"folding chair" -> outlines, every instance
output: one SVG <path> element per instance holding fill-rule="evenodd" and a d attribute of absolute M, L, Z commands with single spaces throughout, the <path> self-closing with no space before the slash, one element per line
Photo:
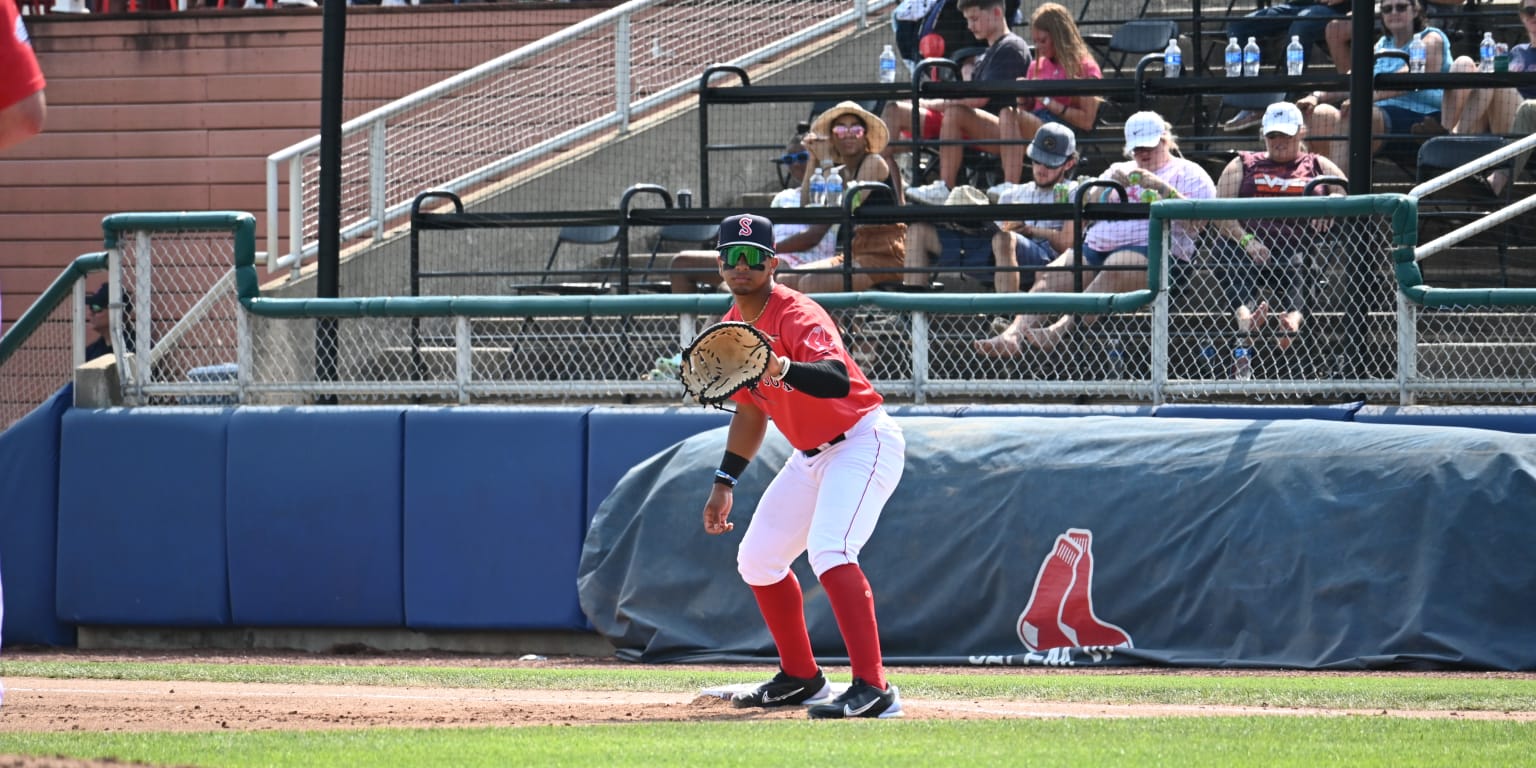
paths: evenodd
<path fill-rule="evenodd" d="M 653 290 L 657 292 L 667 292 L 671 290 L 671 283 L 667 280 L 640 283 L 638 288 L 633 278 L 638 274 L 642 278 L 657 274 L 657 262 L 659 254 L 665 251 L 676 250 L 712 250 L 716 245 L 718 233 L 718 224 L 714 223 L 696 224 L 692 223 L 677 223 L 662 226 L 658 231 L 648 260 L 644 269 L 632 274 L 631 290 Z M 708 288 L 713 290 L 713 284 L 708 282 Z M 664 272 L 667 265 L 662 265 Z"/>
<path fill-rule="evenodd" d="M 1460 226 L 1480 219 L 1493 210 L 1507 206 L 1512 200 L 1513 181 L 1507 184 L 1501 194 L 1494 193 L 1484 174 L 1495 169 L 1513 170 L 1513 159 L 1501 165 L 1456 183 L 1445 189 L 1421 198 L 1418 205 L 1419 241 L 1425 242 Z M 1490 135 L 1480 136 L 1447 135 L 1430 138 L 1419 147 L 1414 182 L 1420 184 L 1455 168 L 1488 155 L 1504 147 L 1508 142 L 1504 137 Z M 1498 258 L 1500 286 L 1508 287 L 1508 249 L 1511 233 L 1507 226 L 1500 226 L 1462 242 L 1470 244 L 1495 246 Z"/>
<path fill-rule="evenodd" d="M 1177 24 L 1170 20 L 1148 19 L 1137 19 L 1128 21 L 1116 29 L 1109 41 L 1107 51 L 1103 57 L 1106 75 L 1112 70 L 1115 76 L 1134 74 L 1138 62 L 1147 54 L 1160 53 L 1166 49 L 1169 40 L 1179 35 Z M 1137 107 L 1137 96 L 1114 95 L 1105 99 L 1100 116 L 1101 123 L 1112 114 L 1114 123 L 1122 123 Z"/>
<path fill-rule="evenodd" d="M 1126 22 L 1115 30 L 1108 43 L 1106 62 L 1114 71 L 1116 76 L 1124 76 L 1128 59 L 1130 68 L 1134 70 L 1136 63 L 1146 54 L 1165 51 L 1169 41 L 1179 35 L 1178 25 L 1171 20 L 1157 19 L 1134 19 Z"/>
<path fill-rule="evenodd" d="M 1260 93 L 1236 93 L 1222 94 L 1219 106 L 1213 118 L 1213 123 L 1218 127 L 1225 127 L 1224 118 L 1230 113 L 1233 117 L 1244 111 L 1257 113 L 1260 119 L 1270 104 L 1286 100 L 1287 93 L 1282 92 L 1264 92 Z M 1233 130 L 1246 130 L 1259 124 L 1256 120 L 1253 126 Z"/>
<path fill-rule="evenodd" d="M 511 285 L 511 289 L 520 293 L 534 293 L 568 295 L 594 295 L 610 292 L 611 280 L 605 279 L 580 281 L 552 282 L 550 278 L 552 274 L 572 276 L 590 275 L 601 270 L 565 270 L 555 271 L 554 266 L 563 245 L 584 246 L 613 245 L 617 243 L 620 229 L 618 225 L 574 225 L 561 228 L 537 283 Z M 609 251 L 610 260 L 616 252 L 614 248 Z"/>

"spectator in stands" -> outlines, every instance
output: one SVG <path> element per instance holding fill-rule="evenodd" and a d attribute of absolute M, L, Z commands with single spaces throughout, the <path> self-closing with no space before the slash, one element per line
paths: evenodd
<path fill-rule="evenodd" d="M 803 224 L 775 223 L 773 229 L 776 244 L 780 275 L 802 264 L 832 258 L 836 248 L 836 232 L 827 227 L 817 228 L 821 235 L 818 241 L 809 231 L 813 227 Z M 722 281 L 718 269 L 718 252 L 711 251 L 682 251 L 671 260 L 668 267 L 673 293 L 694 293 L 700 284 L 719 285 Z M 802 143 L 804 133 L 795 133 L 778 161 L 785 173 L 786 187 L 775 194 L 770 204 L 774 208 L 801 208 L 801 186 L 805 178 L 810 154 Z"/>
<path fill-rule="evenodd" d="M 91 360 L 104 355 L 114 353 L 114 338 L 111 331 L 110 319 L 111 315 L 108 284 L 103 283 L 97 290 L 86 298 L 86 308 L 91 328 L 97 335 L 96 339 L 85 348 L 85 360 Z M 122 331 L 123 348 L 124 352 L 133 352 L 135 347 L 133 316 L 133 305 L 128 294 L 124 293 L 122 300 Z"/>
<path fill-rule="evenodd" d="M 1350 0 L 1291 0 L 1263 7 L 1228 25 L 1227 34 L 1243 45 L 1250 36 L 1263 41 L 1283 34 L 1283 40 L 1287 45 L 1292 37 L 1298 37 L 1308 55 L 1316 48 L 1326 49 L 1326 31 L 1330 20 L 1347 16 L 1351 5 Z M 1243 110 L 1222 125 L 1225 131 L 1244 131 L 1260 123 L 1262 115 L 1253 110 Z"/>
<path fill-rule="evenodd" d="M 1522 23 L 1530 41 L 1515 46 L 1510 52 L 1509 71 L 1520 72 L 1536 71 L 1536 0 L 1522 0 L 1519 11 Z M 1536 87 L 1523 87 L 1518 91 L 1522 100 L 1516 110 L 1509 132 L 1523 138 L 1536 132 Z M 1512 173 L 1500 168 L 1489 175 L 1489 182 L 1496 194 L 1502 194 L 1507 185 L 1519 179 L 1523 173 L 1531 153 L 1527 152 L 1516 156 Z"/>
<path fill-rule="evenodd" d="M 1276 345 L 1288 349 L 1303 321 L 1305 289 L 1301 272 L 1307 250 L 1316 240 L 1318 222 L 1302 219 L 1250 219 L 1213 222 L 1213 227 L 1226 238 L 1217 240 L 1213 250 L 1221 281 L 1232 307 L 1237 330 L 1242 337 L 1264 327 L 1271 308 L 1279 312 Z M 1306 129 L 1300 110 L 1290 102 L 1277 102 L 1268 107 L 1261 120 L 1264 152 L 1241 152 L 1225 167 L 1216 185 L 1219 198 L 1268 198 L 1301 196 L 1311 180 L 1323 176 L 1344 177 L 1342 170 L 1327 157 L 1305 150 Z M 1255 302 L 1261 277 L 1275 306 L 1265 299 Z M 1327 187 L 1315 191 L 1326 195 Z"/>
<path fill-rule="evenodd" d="M 41 132 L 46 115 L 45 80 L 32 49 L 26 27 L 20 16 L 17 4 L 6 0 L 0 0 L 0 72 L 5 73 L 0 79 L 0 152 Z"/>
<path fill-rule="evenodd" d="M 1125 154 L 1132 159 L 1112 165 L 1098 178 L 1114 182 L 1125 189 L 1127 200 L 1151 202 L 1163 199 L 1210 199 L 1215 193 L 1214 183 L 1200 165 L 1176 155 L 1178 142 L 1165 118 L 1155 112 L 1145 111 L 1133 114 L 1125 123 Z M 1147 264 L 1149 221 L 1143 220 L 1107 220 L 1096 223 L 1085 231 L 1082 254 L 1084 290 L 1091 293 L 1118 293 L 1145 286 L 1146 271 L 1114 267 L 1143 267 Z M 1042 316 L 1020 315 L 998 336 L 976 342 L 976 350 L 985 356 L 1008 357 L 1020 354 L 1024 342 L 1048 352 L 1064 339 L 1078 321 L 1069 314 L 1041 328 Z M 1035 281 L 1030 292 L 1066 292 L 1072 290 L 1076 255 L 1069 249 L 1051 262 Z M 1180 221 L 1170 226 L 1170 283 L 1175 285 L 1194 252 L 1194 222 Z M 1098 197 L 1103 201 L 1118 201 L 1118 195 L 1106 188 Z M 1091 325 L 1098 317 L 1084 315 L 1081 322 Z"/>
<path fill-rule="evenodd" d="M 992 240 L 997 227 L 992 221 L 955 220 L 934 223 L 924 221 L 908 223 L 905 242 L 906 266 L 919 271 L 908 272 L 904 281 L 908 286 L 932 287 L 936 279 L 946 292 L 985 292 L 993 289 L 996 267 L 1001 264 L 993 259 Z M 976 187 L 962 185 L 955 188 L 946 201 L 946 206 L 963 205 L 987 205 L 990 201 L 986 194 Z M 934 267 L 943 272 L 926 271 Z"/>
<path fill-rule="evenodd" d="M 1000 144 L 998 152 L 1005 180 L 988 191 L 996 199 L 1000 199 L 1019 185 L 1024 173 L 1024 145 L 1008 142 L 1033 138 L 1043 124 L 1060 124 L 1085 133 L 1094 129 L 1099 108 L 1099 99 L 1093 96 L 1019 97 L 1016 105 L 1004 108 L 999 115 Z M 1070 12 L 1058 3 L 1044 3 L 1034 12 L 1030 27 L 1035 49 L 1026 80 L 1100 79 L 1103 73 L 1082 38 Z"/>
<path fill-rule="evenodd" d="M 1015 80 L 1028 74 L 1031 59 L 1027 44 L 1009 29 L 1003 0 L 959 0 L 958 7 L 964 13 L 970 32 L 989 46 L 981 57 L 971 80 L 983 82 Z M 920 119 L 924 138 L 937 138 L 944 142 L 963 140 L 997 140 L 1001 136 L 998 115 L 1011 101 L 1007 96 L 968 99 L 940 100 L 922 104 Z M 965 146 L 946 142 L 939 147 L 940 180 L 914 188 L 907 193 L 936 206 L 947 200 L 950 188 L 958 182 Z M 886 105 L 885 118 L 889 129 L 899 135 L 904 131 L 911 133 L 914 118 L 909 104 L 895 99 Z M 998 151 L 996 145 L 971 145 L 992 152 Z M 931 113 L 938 113 L 937 126 Z"/>
<path fill-rule="evenodd" d="M 1353 31 L 1351 15 L 1347 12 L 1343 18 L 1328 21 L 1325 33 L 1325 42 L 1331 59 L 1339 73 L 1348 73 L 1351 67 L 1350 58 Z M 1425 19 L 1424 26 L 1430 26 L 1428 19 L 1447 14 L 1459 12 L 1466 4 L 1466 0 L 1428 0 L 1417 4 L 1421 7 L 1418 12 Z M 1383 8 L 1384 2 L 1378 2 L 1378 9 Z M 1436 71 L 1427 68 L 1426 71 Z"/>
<path fill-rule="evenodd" d="M 857 180 L 885 184 L 889 194 L 865 192 L 867 199 L 855 200 L 855 206 L 868 202 L 901 204 L 900 180 L 881 153 L 889 144 L 889 132 L 880 118 L 852 101 L 844 101 L 819 115 L 801 142 L 810 153 L 809 162 L 841 176 L 847 189 Z M 861 224 L 855 227 L 850 247 L 857 269 L 899 270 L 904 264 L 905 223 Z M 817 274 L 800 271 L 778 276 L 778 282 L 805 293 L 841 291 L 843 287 L 843 275 L 829 271 Z M 853 290 L 866 290 L 875 283 L 901 280 L 900 272 L 872 273 L 860 271 L 853 275 Z M 802 264 L 800 270 L 841 269 L 843 254 Z M 825 237 L 830 224 L 809 226 L 798 238 L 813 244 Z M 802 182 L 801 206 L 809 205 L 809 179 Z"/>
<path fill-rule="evenodd" d="M 1445 133 L 1465 135 L 1493 134 L 1527 136 L 1536 130 L 1536 87 L 1500 88 L 1455 89 L 1446 90 L 1442 112 L 1444 125 L 1428 118 L 1415 127 L 1415 132 L 1425 135 Z M 1536 4 L 1529 0 L 1522 0 L 1518 13 L 1530 41 L 1514 46 L 1509 53 L 1509 68 L 1511 72 L 1536 71 L 1536 11 Z M 1501 195 L 1511 179 L 1510 171 L 1501 168 L 1489 174 L 1488 181 L 1496 195 Z M 1469 74 L 1478 71 L 1478 64 L 1469 57 L 1461 55 L 1453 64 L 1452 72 Z M 1522 172 L 1528 157 L 1527 153 L 1516 158 L 1515 178 Z"/>
<path fill-rule="evenodd" d="M 1041 127 L 1026 150 L 1031 164 L 1032 180 L 1005 193 L 999 199 L 999 204 L 1047 204 L 1070 200 L 1080 182 L 1072 176 L 1077 164 L 1075 135 L 1067 125 L 1049 122 Z M 994 256 L 1000 266 L 1044 267 L 1071 249 L 1076 235 L 1076 223 L 1071 220 L 1026 220 L 999 222 L 1000 230 L 993 240 Z M 997 280 L 1000 293 L 1032 289 L 1038 273 L 1030 270 L 1026 276 L 1015 273 L 1000 273 Z"/>
<path fill-rule="evenodd" d="M 103 283 L 97 290 L 87 297 L 86 304 L 91 329 L 97 334 L 97 338 L 85 348 L 85 359 L 89 361 L 113 352 L 110 324 L 109 295 L 108 283 Z"/>
<path fill-rule="evenodd" d="M 1416 37 L 1423 42 L 1426 52 L 1425 72 L 1449 72 L 1452 60 L 1448 38 L 1441 30 L 1426 25 L 1422 12 L 1422 0 L 1385 0 L 1380 7 L 1386 33 L 1376 44 L 1375 50 L 1406 51 L 1408 43 Z M 1428 88 L 1415 91 L 1373 91 L 1372 134 L 1407 134 L 1428 117 L 1439 119 L 1443 96 L 1442 90 Z M 1306 118 L 1309 133 L 1316 136 L 1331 136 L 1339 134 L 1350 109 L 1347 92 L 1329 92 L 1317 91 L 1295 102 Z M 1313 142 L 1317 150 L 1325 154 L 1338 166 L 1347 165 L 1348 145 L 1345 139 L 1318 139 Z M 1398 58 L 1376 57 L 1373 73 L 1406 72 L 1407 64 Z M 1382 150 L 1383 140 L 1373 138 L 1371 149 L 1373 154 Z"/>

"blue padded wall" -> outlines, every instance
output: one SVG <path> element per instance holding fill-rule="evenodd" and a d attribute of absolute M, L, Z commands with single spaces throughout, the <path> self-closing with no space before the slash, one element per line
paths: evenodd
<path fill-rule="evenodd" d="M 228 459 L 229 581 L 233 622 L 238 626 L 301 626 L 403 627 L 402 514 L 403 413 L 399 408 L 350 407 L 238 408 L 230 418 Z"/>
<path fill-rule="evenodd" d="M 577 600 L 576 571 L 585 529 L 585 453 L 587 408 L 477 408 L 410 409 L 405 418 L 404 521 L 404 592 L 406 624 L 415 629 L 584 629 L 587 625 Z"/>
<path fill-rule="evenodd" d="M 729 424 L 731 414 L 720 409 L 693 407 L 644 408 L 596 407 L 588 416 L 588 440 L 586 521 L 590 522 L 597 508 L 630 469 L 658 452 L 699 433 Z M 701 478 L 701 483 L 708 483 L 710 478 Z"/>
<path fill-rule="evenodd" d="M 1363 402 L 1352 402 L 1332 405 L 1263 405 L 1241 404 L 1166 404 L 1157 406 L 1152 415 L 1168 418 L 1197 418 L 1281 421 L 1301 419 L 1331 421 L 1350 421 Z"/>
<path fill-rule="evenodd" d="M 178 408 L 71 410 L 62 419 L 58 506 L 58 619 L 75 624 L 127 624 L 151 626 L 220 626 L 230 622 L 225 546 L 225 450 L 228 413 L 218 408 Z"/>
<path fill-rule="evenodd" d="M 1536 433 L 1536 409 L 1511 407 L 1452 407 L 1364 406 L 1355 415 L 1353 420 L 1360 423 L 1379 424 L 1403 424 L 1429 426 L 1462 427 L 1526 434 Z"/>
<path fill-rule="evenodd" d="M 66 387 L 0 434 L 0 582 L 10 586 L 3 598 L 4 616 L 0 639 L 10 644 L 74 645 L 75 629 L 56 620 L 56 557 L 59 430 L 62 415 L 72 404 L 72 384 Z"/>

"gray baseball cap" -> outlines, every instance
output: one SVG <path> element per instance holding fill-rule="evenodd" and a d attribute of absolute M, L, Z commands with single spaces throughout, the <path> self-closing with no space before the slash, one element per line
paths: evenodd
<path fill-rule="evenodd" d="M 1065 164 L 1075 153 L 1075 135 L 1069 127 L 1060 123 L 1051 122 L 1043 125 L 1038 129 L 1027 150 L 1029 159 L 1055 169 Z"/>

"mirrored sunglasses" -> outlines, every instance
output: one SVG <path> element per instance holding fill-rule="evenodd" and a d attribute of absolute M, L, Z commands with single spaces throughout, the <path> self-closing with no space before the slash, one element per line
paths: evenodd
<path fill-rule="evenodd" d="M 865 127 L 861 125 L 836 125 L 832 127 L 832 134 L 837 138 L 847 138 L 845 137 L 862 138 L 865 134 Z"/>
<path fill-rule="evenodd" d="M 789 165 L 806 163 L 809 159 L 809 151 L 802 150 L 797 152 L 782 154 L 778 160 L 781 164 Z"/>
<path fill-rule="evenodd" d="M 93 303 L 87 304 L 87 308 L 90 312 L 97 313 L 105 311 L 106 307 Z"/>
<path fill-rule="evenodd" d="M 733 269 L 743 262 L 753 271 L 765 270 L 767 261 L 772 256 L 759 247 L 751 245 L 731 245 L 719 251 L 719 259 L 725 267 Z"/>

